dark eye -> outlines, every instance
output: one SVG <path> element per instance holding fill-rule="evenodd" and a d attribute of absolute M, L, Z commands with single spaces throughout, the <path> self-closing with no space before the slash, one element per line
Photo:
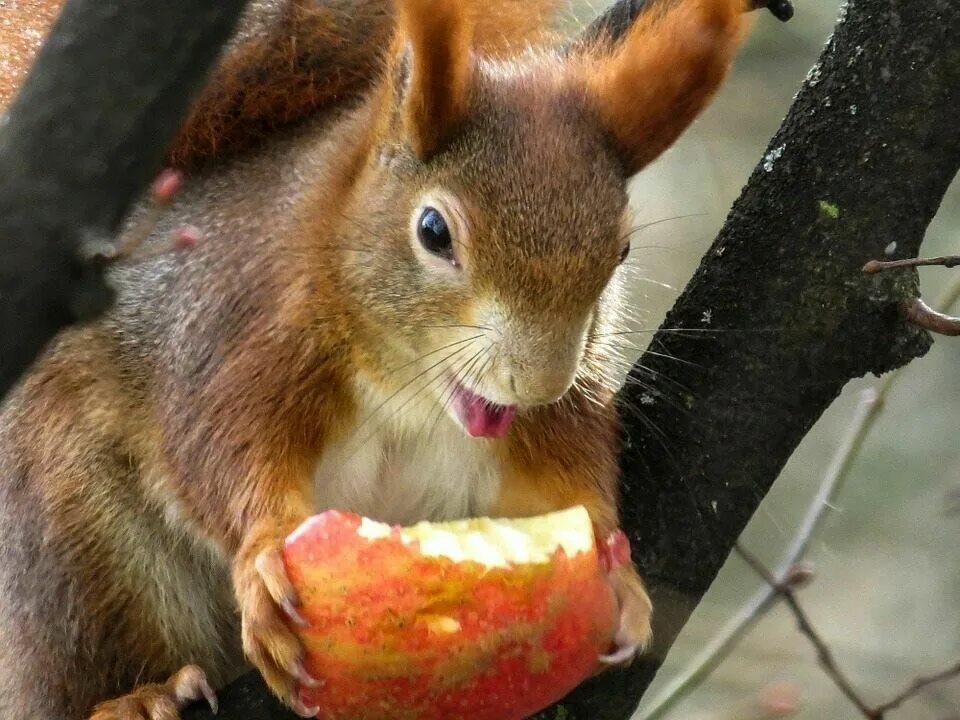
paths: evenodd
<path fill-rule="evenodd" d="M 423 247 L 430 253 L 456 264 L 453 250 L 452 237 L 446 221 L 438 210 L 428 206 L 422 213 L 418 222 L 418 237 Z"/>
<path fill-rule="evenodd" d="M 621 252 L 619 259 L 619 263 L 622 264 L 627 258 L 631 250 L 631 246 L 629 241 L 625 246 Z"/>

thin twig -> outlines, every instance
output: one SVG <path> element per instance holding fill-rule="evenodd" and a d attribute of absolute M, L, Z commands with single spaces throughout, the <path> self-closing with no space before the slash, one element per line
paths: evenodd
<path fill-rule="evenodd" d="M 913 258 L 888 261 L 870 260 L 863 266 L 862 271 L 868 274 L 873 274 L 892 269 L 925 266 L 942 266 L 946 268 L 950 268 L 960 266 L 960 256 L 942 256 L 931 258 Z"/>
<path fill-rule="evenodd" d="M 960 675 L 960 662 L 936 674 L 917 678 L 891 700 L 872 708 L 860 695 L 838 665 L 829 647 L 813 626 L 797 598 L 793 584 L 784 580 L 775 578 L 759 560 L 738 542 L 734 548 L 744 561 L 759 575 L 764 579 L 773 592 L 785 601 L 797 621 L 800 632 L 808 639 L 815 648 L 819 662 L 828 676 L 841 691 L 858 709 L 867 720 L 883 720 L 889 711 L 896 708 L 928 686 Z"/>
<path fill-rule="evenodd" d="M 900 308 L 905 319 L 915 325 L 934 333 L 950 336 L 960 336 L 960 318 L 955 317 L 933 310 L 920 298 L 913 298 L 901 302 Z"/>
<path fill-rule="evenodd" d="M 900 303 L 900 309 L 906 320 L 919 327 L 934 333 L 951 336 L 960 336 L 960 319 L 936 311 L 931 308 L 920 298 L 913 298 Z M 888 261 L 870 260 L 863 266 L 862 271 L 868 274 L 875 274 L 889 269 L 912 268 L 923 266 L 942 266 L 948 268 L 960 266 L 960 256 L 941 256 L 932 258 L 914 258 Z"/>
<path fill-rule="evenodd" d="M 920 677 L 914 680 L 911 684 L 895 697 L 887 702 L 880 705 L 874 710 L 876 717 L 881 718 L 888 712 L 898 707 L 906 701 L 916 695 L 925 688 L 933 684 L 949 679 L 960 676 L 960 662 L 934 675 Z"/>
<path fill-rule="evenodd" d="M 867 719 L 876 717 L 873 710 L 868 706 L 853 687 L 849 680 L 837 664 L 830 649 L 813 626 L 798 600 L 791 585 L 777 580 L 758 559 L 738 542 L 735 546 L 735 550 L 752 569 L 765 580 L 775 593 L 787 603 L 797 621 L 800 632 L 807 637 L 816 650 L 818 660 L 826 673 L 841 691 L 860 711 Z"/>
<path fill-rule="evenodd" d="M 783 578 L 805 554 L 810 541 L 842 488 L 853 464 L 867 436 L 879 415 L 892 388 L 902 376 L 902 368 L 885 376 L 877 388 L 869 388 L 863 392 L 847 435 L 834 455 L 817 493 L 777 569 L 776 576 Z M 657 720 L 665 716 L 680 700 L 702 684 L 753 628 L 778 597 L 774 589 L 768 584 L 758 590 L 691 661 L 637 716 L 638 720 Z M 960 277 L 947 287 L 937 305 L 948 310 L 960 299 Z"/>
<path fill-rule="evenodd" d="M 810 541 L 831 507 L 834 499 L 843 486 L 853 462 L 876 419 L 897 373 L 892 373 L 879 389 L 871 388 L 864 390 L 847 435 L 831 461 L 823 480 L 777 570 L 777 577 L 784 577 L 806 552 Z M 765 585 L 758 590 L 695 657 L 683 672 L 679 674 L 639 716 L 637 720 L 653 720 L 663 717 L 679 700 L 704 681 L 738 644 L 774 602 L 777 596 L 773 586 Z"/>

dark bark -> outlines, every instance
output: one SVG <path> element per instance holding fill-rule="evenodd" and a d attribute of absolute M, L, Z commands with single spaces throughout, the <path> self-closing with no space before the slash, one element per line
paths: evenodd
<path fill-rule="evenodd" d="M 563 702 L 537 716 L 538 720 L 624 720 L 630 717 L 678 632 L 717 574 L 749 518 L 804 435 L 850 379 L 895 368 L 926 352 L 931 338 L 901 320 L 898 303 L 918 293 L 914 271 L 866 276 L 860 268 L 895 241 L 897 258 L 916 255 L 927 227 L 960 163 L 960 135 L 956 126 L 960 97 L 960 7 L 950 0 L 851 0 L 831 40 L 709 252 L 631 376 L 652 390 L 631 383 L 621 395 L 627 447 L 623 456 L 623 524 L 633 542 L 635 558 L 648 581 L 655 601 L 655 645 L 652 652 L 628 670 L 608 673 L 586 684 Z M 292 718 L 264 698 L 261 681 L 249 675 L 223 693 L 220 720 Z M 210 713 L 195 711 L 186 718 L 208 718 Z M 664 354 L 695 363 L 678 363 Z"/>
<path fill-rule="evenodd" d="M 158 170 L 164 153 L 219 52 L 234 27 L 247 0 L 70 0 L 40 53 L 31 72 L 0 130 L 0 398 L 51 337 L 64 325 L 99 315 L 113 298 L 97 267 L 80 260 L 76 251 L 84 238 L 111 238 L 128 209 Z"/>

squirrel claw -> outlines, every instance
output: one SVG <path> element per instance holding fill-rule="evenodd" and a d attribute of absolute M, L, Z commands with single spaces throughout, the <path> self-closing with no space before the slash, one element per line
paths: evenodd
<path fill-rule="evenodd" d="M 172 692 L 179 708 L 193 702 L 204 698 L 215 715 L 219 711 L 219 706 L 217 697 L 204 672 L 194 664 L 183 668 L 168 681 L 168 686 Z"/>
<path fill-rule="evenodd" d="M 322 680 L 319 680 L 313 676 L 307 671 L 302 662 L 297 662 L 291 674 L 294 675 L 301 686 L 312 689 L 320 687 L 324 684 Z"/>
<path fill-rule="evenodd" d="M 638 650 L 638 646 L 634 644 L 626 644 L 618 647 L 610 653 L 600 655 L 598 659 L 600 663 L 613 666 L 624 664 L 633 659 Z"/>
<path fill-rule="evenodd" d="M 296 625 L 302 627 L 307 627 L 309 624 L 307 620 L 302 616 L 288 597 L 283 597 L 280 602 L 280 607 L 288 618 Z"/>
<path fill-rule="evenodd" d="M 303 666 L 304 651 L 301 642 L 292 629 L 296 625 L 306 625 L 305 621 L 298 611 L 299 601 L 295 590 L 287 575 L 282 555 L 282 540 L 270 537 L 253 540 L 243 552 L 235 569 L 235 585 L 242 618 L 241 633 L 245 655 L 261 674 L 271 690 L 278 698 L 303 717 L 313 717 L 317 713 L 304 714 L 312 710 L 299 699 L 300 688 L 316 687 L 320 682 L 311 676 Z"/>
<path fill-rule="evenodd" d="M 199 667 L 191 665 L 183 668 L 171 677 L 166 683 L 145 685 L 126 696 L 102 703 L 95 708 L 91 720 L 168 720 L 172 717 L 179 717 L 178 712 L 194 701 L 205 699 L 216 715 L 219 708 L 217 698 L 204 673 Z"/>
<path fill-rule="evenodd" d="M 300 699 L 291 700 L 291 708 L 296 715 L 305 718 L 313 718 L 317 716 L 319 712 L 319 706 L 307 706 Z"/>
<path fill-rule="evenodd" d="M 217 714 L 219 710 L 219 704 L 217 696 L 205 679 L 204 679 L 200 689 L 213 714 Z"/>
<path fill-rule="evenodd" d="M 293 587 L 287 575 L 281 552 L 277 549 L 262 551 L 255 560 L 255 567 L 270 594 L 286 615 L 293 623 L 301 627 L 305 627 L 309 625 L 298 610 L 299 600 Z"/>

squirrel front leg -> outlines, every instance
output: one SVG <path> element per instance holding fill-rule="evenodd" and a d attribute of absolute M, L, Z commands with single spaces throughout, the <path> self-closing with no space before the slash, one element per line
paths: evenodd
<path fill-rule="evenodd" d="M 270 689 L 302 717 L 314 717 L 319 709 L 306 707 L 299 699 L 300 687 L 316 687 L 320 682 L 310 676 L 303 664 L 303 646 L 290 627 L 305 624 L 298 611 L 299 599 L 286 573 L 282 553 L 283 544 L 287 536 L 312 513 L 312 504 L 301 477 L 293 476 L 277 477 L 270 484 L 270 498 L 259 493 L 249 499 L 251 520 L 243 535 L 233 561 L 233 580 L 236 599 L 241 618 L 242 645 L 246 657 L 261 673 Z"/>
<path fill-rule="evenodd" d="M 232 371 L 216 375 L 189 392 L 193 400 L 189 405 L 173 392 L 166 407 L 168 436 L 164 446 L 175 470 L 174 476 L 181 507 L 188 509 L 196 526 L 221 546 L 230 563 L 234 593 L 240 617 L 243 650 L 249 662 L 261 673 L 269 687 L 285 704 L 304 717 L 313 717 L 317 711 L 300 703 L 299 689 L 318 684 L 303 668 L 303 648 L 292 628 L 303 622 L 298 612 L 299 600 L 285 572 L 282 554 L 283 542 L 313 512 L 312 465 L 323 444 L 324 408 L 332 413 L 330 395 L 308 391 L 312 388 L 333 386 L 332 378 L 303 374 L 304 386 L 295 392 L 280 386 L 287 376 L 265 370 L 264 363 L 281 356 L 282 348 L 270 353 L 240 353 L 223 365 Z"/>
<path fill-rule="evenodd" d="M 290 626 L 304 623 L 298 611 L 299 599 L 285 572 L 282 549 L 286 537 L 310 515 L 312 507 L 305 474 L 290 467 L 263 465 L 246 475 L 250 480 L 233 487 L 225 505 L 216 504 L 221 498 L 215 485 L 198 481 L 191 496 L 202 526 L 232 554 L 232 580 L 241 622 L 242 645 L 246 658 L 259 671 L 274 694 L 301 717 L 315 717 L 319 709 L 305 706 L 299 698 L 300 687 L 317 687 L 318 681 L 309 675 L 303 665 L 303 647 Z M 184 668 L 165 683 L 145 685 L 124 696 L 99 704 L 89 720 L 173 720 L 180 717 L 179 711 L 192 701 L 205 698 L 216 712 L 216 698 L 202 668 L 190 665 Z"/>
<path fill-rule="evenodd" d="M 580 505 L 585 506 L 593 521 L 598 542 L 609 563 L 609 578 L 620 605 L 620 624 L 615 638 L 616 648 L 599 659 L 605 664 L 624 664 L 648 646 L 651 636 L 652 605 L 637 569 L 630 560 L 625 538 L 615 544 L 614 553 L 607 552 L 606 540 L 619 533 L 617 505 L 617 431 L 615 411 L 612 406 L 600 407 L 586 400 L 575 389 L 560 403 L 534 410 L 529 416 L 518 419 L 512 434 L 505 442 L 501 460 L 501 488 L 492 513 L 502 517 L 520 517 L 536 515 Z"/>

